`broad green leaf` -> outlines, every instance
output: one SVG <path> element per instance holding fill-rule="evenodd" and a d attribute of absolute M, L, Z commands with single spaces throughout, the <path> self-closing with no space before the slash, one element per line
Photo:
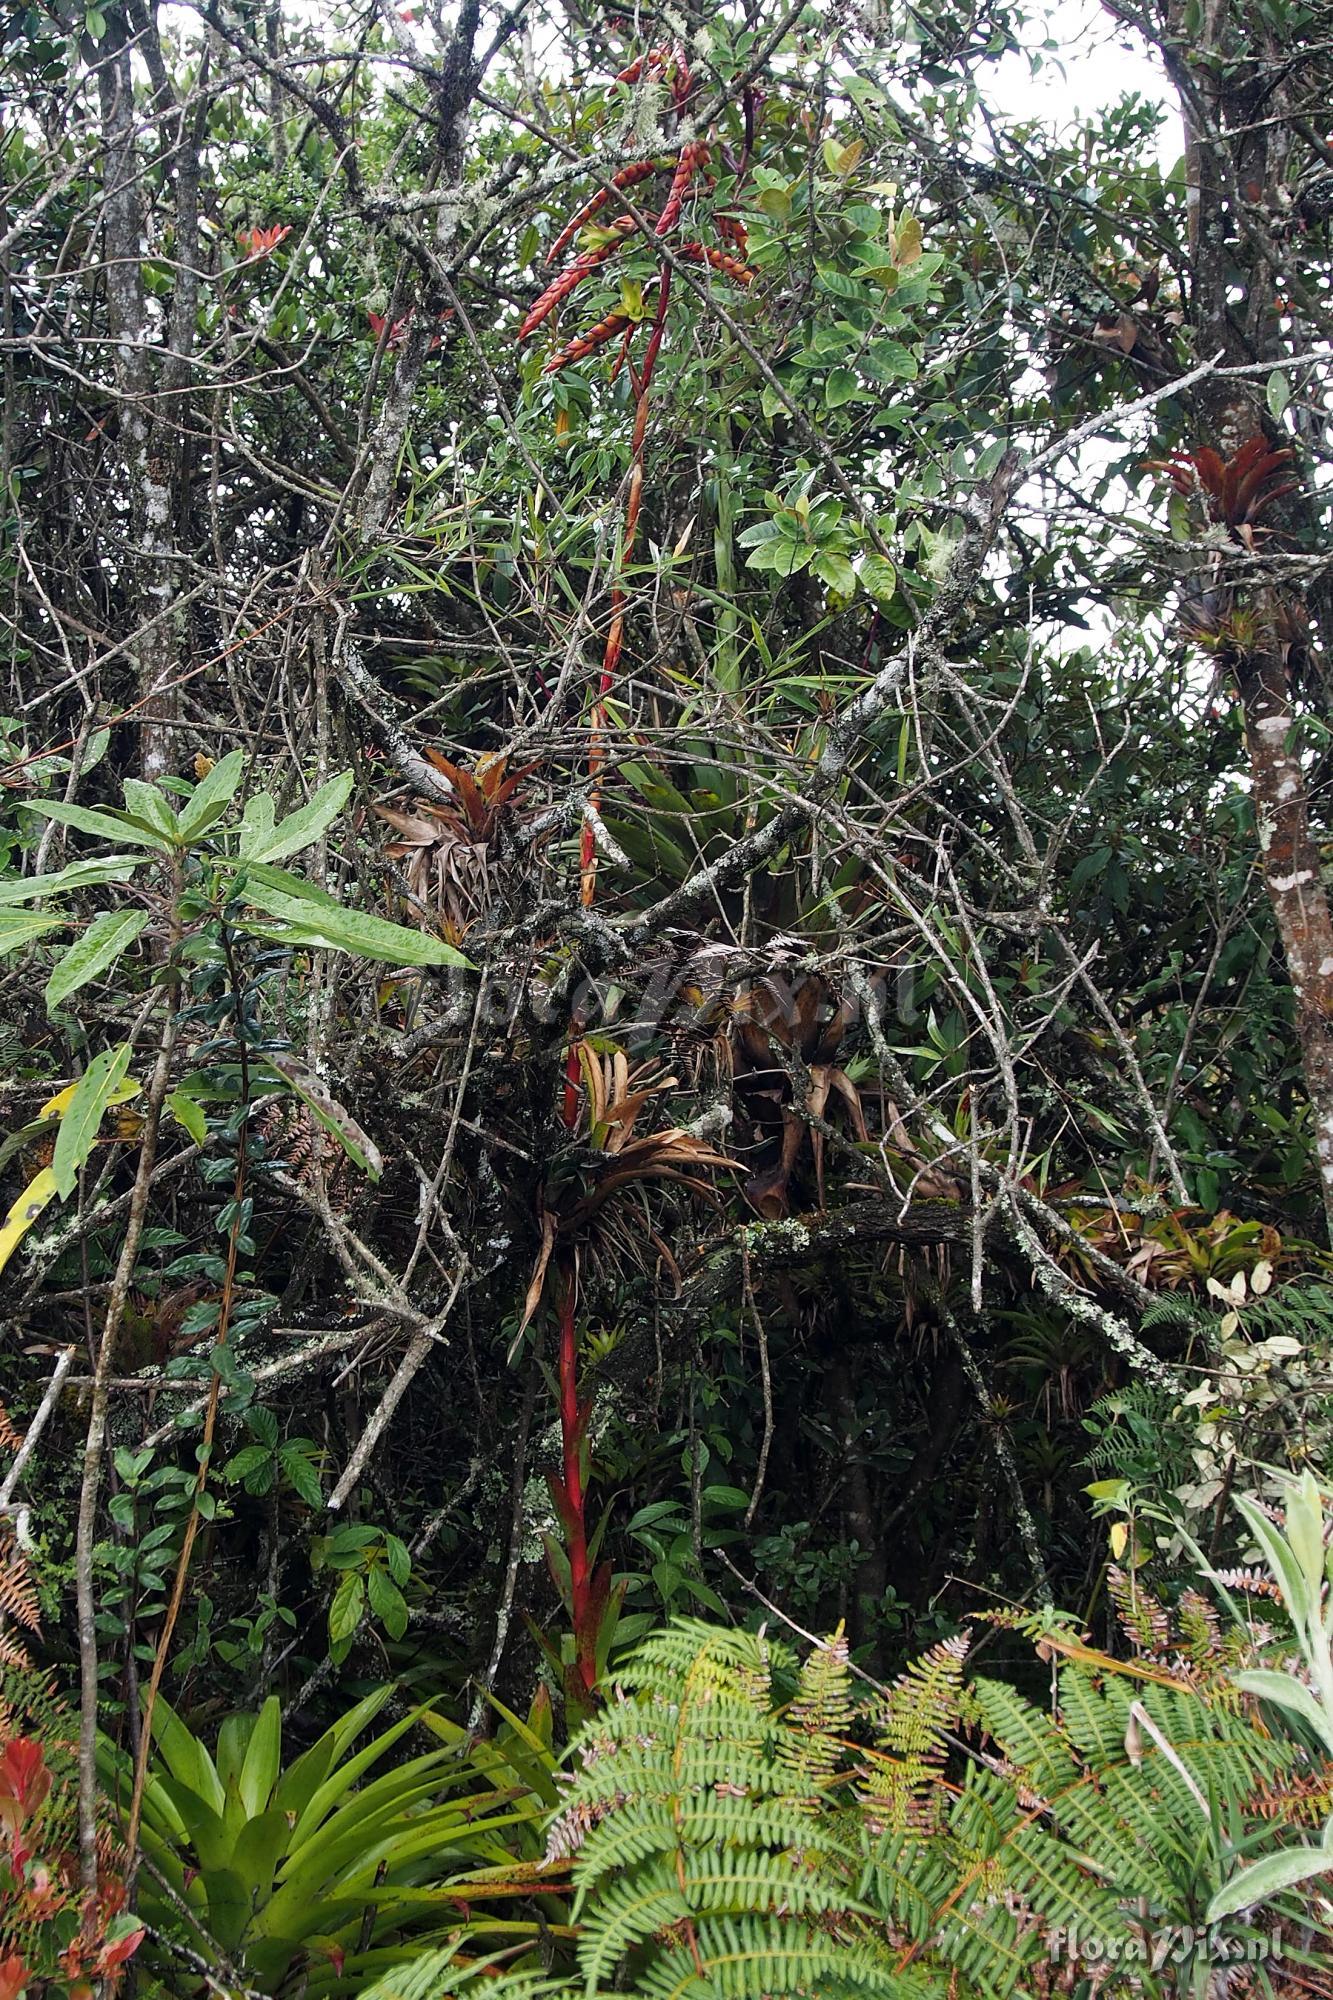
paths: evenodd
<path fill-rule="evenodd" d="M 41 1170 L 27 1186 L 10 1208 L 0 1232 L 0 1269 L 3 1269 L 22 1237 L 43 1212 L 57 1193 L 55 1177 L 52 1168 L 48 1167 Z"/>
<path fill-rule="evenodd" d="M 266 1808 L 277 1783 L 281 1760 L 281 1706 L 278 1696 L 272 1695 L 264 1702 L 250 1737 L 239 1779 L 240 1796 L 248 1814 L 257 1815 Z"/>
<path fill-rule="evenodd" d="M 135 868 L 143 865 L 144 856 L 135 855 L 114 855 L 103 858 L 76 862 L 52 874 L 13 879 L 0 883 L 0 906 L 20 904 L 39 898 L 61 894 L 80 888 L 125 880 Z"/>
<path fill-rule="evenodd" d="M 1284 370 L 1274 370 L 1268 377 L 1266 387 L 1266 400 L 1269 411 L 1275 422 L 1280 421 L 1290 401 L 1290 386 Z"/>
<path fill-rule="evenodd" d="M 249 859 L 268 862 L 282 859 L 312 845 L 327 828 L 342 809 L 353 787 L 354 773 L 347 771 L 332 779 L 318 789 L 306 804 L 274 826 L 270 833 L 245 850 Z"/>
<path fill-rule="evenodd" d="M 13 909 L 0 908 L 0 958 L 54 929 L 68 926 L 72 919 L 63 916 Z"/>
<path fill-rule="evenodd" d="M 220 819 L 238 788 L 245 766 L 245 751 L 235 750 L 217 762 L 195 789 L 181 810 L 178 828 L 181 839 L 188 841 L 199 837 Z"/>
<path fill-rule="evenodd" d="M 375 1616 L 383 1625 L 392 1639 L 401 1639 L 406 1630 L 408 1622 L 408 1608 L 402 1593 L 387 1571 L 378 1567 L 370 1569 L 367 1581 L 370 1607 Z"/>
<path fill-rule="evenodd" d="M 177 817 L 166 796 L 154 785 L 138 779 L 126 778 L 122 785 L 126 813 L 137 823 L 160 834 L 172 845 L 179 844 L 179 825 Z"/>
<path fill-rule="evenodd" d="M 320 1506 L 324 1498 L 318 1473 L 309 1456 L 293 1442 L 280 1448 L 279 1457 L 282 1471 L 288 1483 L 300 1498 L 312 1507 Z"/>
<path fill-rule="evenodd" d="M 207 1140 L 207 1121 L 204 1111 L 197 1101 L 181 1088 L 170 1092 L 165 1102 L 165 1107 L 194 1143 L 201 1145 Z"/>
<path fill-rule="evenodd" d="M 92 1061 L 79 1081 L 61 1118 L 52 1165 L 56 1190 L 64 1199 L 73 1191 L 79 1170 L 93 1149 L 104 1114 L 111 1103 L 116 1088 L 124 1079 L 132 1054 L 131 1044 L 125 1043 L 102 1052 Z"/>
<path fill-rule="evenodd" d="M 165 1698 L 159 1695 L 153 1709 L 152 1734 L 172 1775 L 208 1806 L 215 1815 L 221 1816 L 225 1803 L 224 1789 L 212 1760 L 204 1746 L 179 1719 Z"/>
<path fill-rule="evenodd" d="M 897 577 L 894 565 L 876 553 L 872 552 L 863 557 L 860 574 L 862 582 L 868 593 L 878 601 L 886 604 L 894 598 L 897 586 Z"/>
<path fill-rule="evenodd" d="M 1214 1895 L 1207 1909 L 1205 1922 L 1211 1925 L 1243 1908 L 1259 1904 L 1281 1891 L 1318 1876 L 1333 1873 L 1333 1855 L 1327 1847 L 1302 1845 L 1267 1856 L 1243 1869 Z"/>
<path fill-rule="evenodd" d="M 134 910 L 107 911 L 94 919 L 80 938 L 68 947 L 52 971 L 45 989 L 46 1010 L 50 1013 L 82 987 L 98 977 L 119 958 L 138 937 L 149 921 L 147 913 Z"/>
<path fill-rule="evenodd" d="M 272 1894 L 276 1873 L 284 1854 L 291 1831 L 285 1814 L 275 1809 L 256 1813 L 238 1834 L 233 1851 L 233 1866 L 245 1887 L 250 1907 L 265 1900 Z"/>
<path fill-rule="evenodd" d="M 245 899 L 277 923 L 260 924 L 247 919 L 240 927 L 252 934 L 295 945 L 348 952 L 374 962 L 413 966 L 450 965 L 469 969 L 470 963 L 461 952 L 441 939 L 335 903 L 283 895 L 248 879 L 243 892 Z"/>
<path fill-rule="evenodd" d="M 155 833 L 148 831 L 126 816 L 114 811 L 96 811 L 61 802 L 34 802 L 27 809 L 79 830 L 106 839 L 148 847 L 164 855 L 171 851 L 169 842 Z"/>
<path fill-rule="evenodd" d="M 364 1613 L 364 1582 L 359 1572 L 351 1571 L 343 1576 L 331 1602 L 328 1623 L 330 1643 L 337 1646 L 350 1639 L 359 1627 Z"/>
<path fill-rule="evenodd" d="M 859 382 L 854 370 L 844 367 L 831 369 L 825 381 L 825 403 L 829 409 L 839 408 L 855 398 L 859 391 Z"/>
<path fill-rule="evenodd" d="M 268 1056 L 267 1061 L 311 1112 L 323 1129 L 329 1132 L 353 1163 L 375 1183 L 383 1174 L 383 1160 L 374 1142 L 355 1119 L 331 1094 L 320 1079 L 289 1055 L 280 1053 Z"/>
<path fill-rule="evenodd" d="M 1271 1670 L 1258 1669 L 1241 1672 L 1236 1676 L 1237 1684 L 1246 1691 L 1287 1710 L 1307 1723 L 1329 1747 L 1333 1755 L 1333 1720 L 1307 1687 L 1293 1675 Z"/>
<path fill-rule="evenodd" d="M 262 845 L 272 834 L 275 818 L 275 805 L 272 796 L 266 792 L 250 796 L 243 811 L 240 826 L 239 852 L 247 856 L 251 850 Z"/>

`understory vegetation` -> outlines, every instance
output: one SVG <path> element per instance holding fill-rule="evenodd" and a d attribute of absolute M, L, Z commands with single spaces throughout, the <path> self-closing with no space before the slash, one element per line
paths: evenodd
<path fill-rule="evenodd" d="M 0 2000 L 407 2000 L 627 1993 L 695 2000 L 1300 2000 L 1333 1993 L 1333 932 L 1333 559 L 1329 542 L 1333 25 L 1314 0 L 930 0 L 598 8 L 581 1 L 3 0 L 0 29 Z"/>

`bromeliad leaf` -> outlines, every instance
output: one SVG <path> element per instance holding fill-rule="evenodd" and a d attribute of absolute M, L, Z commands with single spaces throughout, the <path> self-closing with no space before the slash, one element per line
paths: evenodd
<path fill-rule="evenodd" d="M 351 792 L 354 780 L 353 772 L 347 771 L 330 780 L 316 791 L 307 803 L 242 849 L 247 859 L 263 862 L 281 860 L 313 844 L 327 828 L 341 810 Z"/>
<path fill-rule="evenodd" d="M 61 1118 L 52 1165 L 55 1190 L 63 1199 L 73 1191 L 79 1169 L 92 1151 L 103 1117 L 126 1073 L 132 1054 L 131 1044 L 125 1043 L 101 1053 L 92 1061 L 74 1089 Z"/>
<path fill-rule="evenodd" d="M 269 1064 L 288 1084 L 297 1097 L 307 1106 L 322 1128 L 330 1133 L 350 1159 L 373 1181 L 379 1181 L 383 1172 L 383 1159 L 373 1140 L 327 1089 L 321 1080 L 288 1054 L 269 1055 Z"/>
<path fill-rule="evenodd" d="M 132 910 L 107 911 L 94 919 L 83 934 L 66 950 L 49 977 L 45 992 L 45 1003 L 49 1014 L 74 993 L 100 975 L 121 956 L 142 932 L 148 921 L 147 913 Z"/>

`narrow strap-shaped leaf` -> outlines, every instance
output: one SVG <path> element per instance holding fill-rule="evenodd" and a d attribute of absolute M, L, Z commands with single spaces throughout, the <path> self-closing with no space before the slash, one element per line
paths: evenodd
<path fill-rule="evenodd" d="M 69 997 L 108 969 L 138 937 L 148 922 L 147 913 L 135 910 L 104 912 L 93 920 L 81 937 L 69 946 L 52 971 L 45 990 L 45 1003 L 49 1014 Z"/>
<path fill-rule="evenodd" d="M 149 831 L 132 818 L 113 811 L 97 811 L 62 802 L 32 802 L 27 809 L 80 831 L 110 840 L 148 847 L 162 854 L 170 853 L 170 843 L 158 834 Z"/>
<path fill-rule="evenodd" d="M 0 883 L 0 906 L 9 906 L 69 892 L 76 889 L 127 879 L 133 869 L 143 864 L 144 855 L 112 855 L 102 858 L 78 861 L 52 874 L 16 878 Z"/>
<path fill-rule="evenodd" d="M 68 924 L 69 918 L 22 910 L 0 909 L 0 957 L 18 949 L 49 931 Z"/>
<path fill-rule="evenodd" d="M 127 1070 L 132 1051 L 129 1042 L 101 1052 L 89 1065 L 61 1118 L 52 1164 L 56 1190 L 64 1199 L 72 1192 L 81 1166 L 93 1148 L 103 1116 Z"/>

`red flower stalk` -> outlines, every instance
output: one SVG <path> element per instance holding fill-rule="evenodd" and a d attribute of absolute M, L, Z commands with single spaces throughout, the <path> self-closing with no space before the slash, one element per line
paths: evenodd
<path fill-rule="evenodd" d="M 557 372 L 566 366 L 584 359 L 633 324 L 629 314 L 617 309 L 561 349 L 545 363 L 543 372 L 550 374 Z"/>
<path fill-rule="evenodd" d="M 623 238 L 636 226 L 630 217 L 620 217 L 610 226 L 614 233 L 610 241 L 582 254 L 543 291 L 521 324 L 517 338 L 522 341 L 538 328 L 556 307 L 619 248 Z"/>
<path fill-rule="evenodd" d="M 757 274 L 752 268 L 713 246 L 708 246 L 696 241 L 691 241 L 681 246 L 678 254 L 683 260 L 696 263 L 706 262 L 713 268 L 744 286 L 750 285 Z"/>
<path fill-rule="evenodd" d="M 546 264 L 554 262 L 579 230 L 597 215 L 610 198 L 611 190 L 603 188 L 588 201 L 566 226 L 547 253 Z M 636 163 L 621 170 L 613 176 L 613 188 L 628 188 L 636 185 L 660 170 L 657 161 L 648 160 Z"/>
<path fill-rule="evenodd" d="M 655 233 L 660 238 L 668 234 L 678 222 L 690 184 L 698 168 L 709 160 L 709 149 L 703 141 L 692 141 L 682 148 L 666 202 L 657 220 Z"/>

